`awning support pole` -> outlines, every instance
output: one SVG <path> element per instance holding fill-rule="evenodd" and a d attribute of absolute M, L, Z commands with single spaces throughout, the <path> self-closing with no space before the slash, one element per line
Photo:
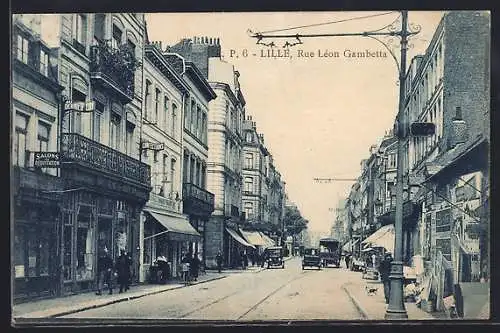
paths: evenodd
<path fill-rule="evenodd" d="M 158 236 L 162 234 L 164 234 L 170 231 L 168 230 L 164 231 L 163 231 L 156 234 L 150 236 L 144 237 L 144 240 Z"/>

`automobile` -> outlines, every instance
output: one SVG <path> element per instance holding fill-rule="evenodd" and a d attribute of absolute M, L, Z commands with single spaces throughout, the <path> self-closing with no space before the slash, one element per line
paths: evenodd
<path fill-rule="evenodd" d="M 304 250 L 304 254 L 302 262 L 302 268 L 304 271 L 305 267 L 317 267 L 320 271 L 321 267 L 321 262 L 320 253 L 319 249 L 315 248 L 305 248 Z"/>
<path fill-rule="evenodd" d="M 323 268 L 324 267 L 328 267 L 329 265 L 333 265 L 337 267 L 340 267 L 341 248 L 339 240 L 332 238 L 323 238 L 319 240 L 320 250 L 320 255 Z"/>
<path fill-rule="evenodd" d="M 353 271 L 363 272 L 361 271 L 363 271 L 366 264 L 364 261 L 358 258 L 353 258 L 350 265 L 351 267 L 349 268 Z"/>
<path fill-rule="evenodd" d="M 265 249 L 265 254 L 267 266 L 267 268 L 275 267 L 279 267 L 283 269 L 285 268 L 285 264 L 283 258 L 283 248 L 280 246 L 272 246 L 274 247 L 269 247 Z"/>

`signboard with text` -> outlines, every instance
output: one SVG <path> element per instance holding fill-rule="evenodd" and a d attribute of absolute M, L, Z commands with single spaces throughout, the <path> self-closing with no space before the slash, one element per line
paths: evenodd
<path fill-rule="evenodd" d="M 60 167 L 60 156 L 59 152 L 34 152 L 34 165 L 35 167 L 46 168 L 55 168 Z"/>

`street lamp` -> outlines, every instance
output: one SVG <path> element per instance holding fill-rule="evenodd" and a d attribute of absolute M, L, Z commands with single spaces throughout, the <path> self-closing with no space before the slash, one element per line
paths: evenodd
<path fill-rule="evenodd" d="M 404 304 L 403 295 L 403 264 L 402 260 L 403 254 L 402 244 L 403 232 L 402 228 L 403 216 L 403 167 L 405 151 L 404 145 L 409 131 L 408 121 L 405 117 L 404 106 L 405 92 L 406 61 L 408 42 L 408 37 L 416 34 L 421 30 L 418 26 L 412 31 L 408 31 L 408 11 L 404 9 L 401 13 L 401 18 L 402 22 L 400 31 L 392 31 L 392 25 L 389 25 L 389 31 L 380 31 L 385 28 L 373 31 L 348 33 L 314 34 L 293 34 L 277 35 L 249 32 L 251 38 L 257 38 L 257 44 L 266 45 L 270 47 L 275 47 L 274 42 L 268 43 L 262 43 L 263 39 L 282 38 L 294 38 L 299 42 L 291 44 L 287 42 L 284 47 L 302 44 L 301 38 L 320 37 L 358 36 L 365 37 L 369 37 L 378 41 L 387 49 L 395 61 L 398 68 L 399 80 L 399 100 L 398 111 L 395 123 L 395 134 L 397 138 L 397 160 L 396 193 L 395 232 L 394 260 L 392 263 L 390 277 L 391 283 L 389 304 L 385 316 L 386 319 L 407 319 L 408 317 Z M 398 63 L 397 58 L 389 47 L 375 36 L 398 36 L 401 38 L 400 43 L 400 62 Z"/>

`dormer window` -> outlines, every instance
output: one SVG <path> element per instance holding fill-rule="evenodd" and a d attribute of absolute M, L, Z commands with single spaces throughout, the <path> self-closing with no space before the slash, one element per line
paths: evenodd
<path fill-rule="evenodd" d="M 17 40 L 17 59 L 21 61 L 27 65 L 28 61 L 29 43 L 27 39 L 20 35 L 18 35 Z"/>
<path fill-rule="evenodd" d="M 252 141 L 252 133 L 248 132 L 246 134 L 246 142 L 251 143 Z"/>
<path fill-rule="evenodd" d="M 77 42 L 84 46 L 86 45 L 87 22 L 87 18 L 86 15 L 82 14 L 78 14 L 76 17 L 76 26 L 75 30 L 76 34 L 75 33 L 75 38 Z"/>

